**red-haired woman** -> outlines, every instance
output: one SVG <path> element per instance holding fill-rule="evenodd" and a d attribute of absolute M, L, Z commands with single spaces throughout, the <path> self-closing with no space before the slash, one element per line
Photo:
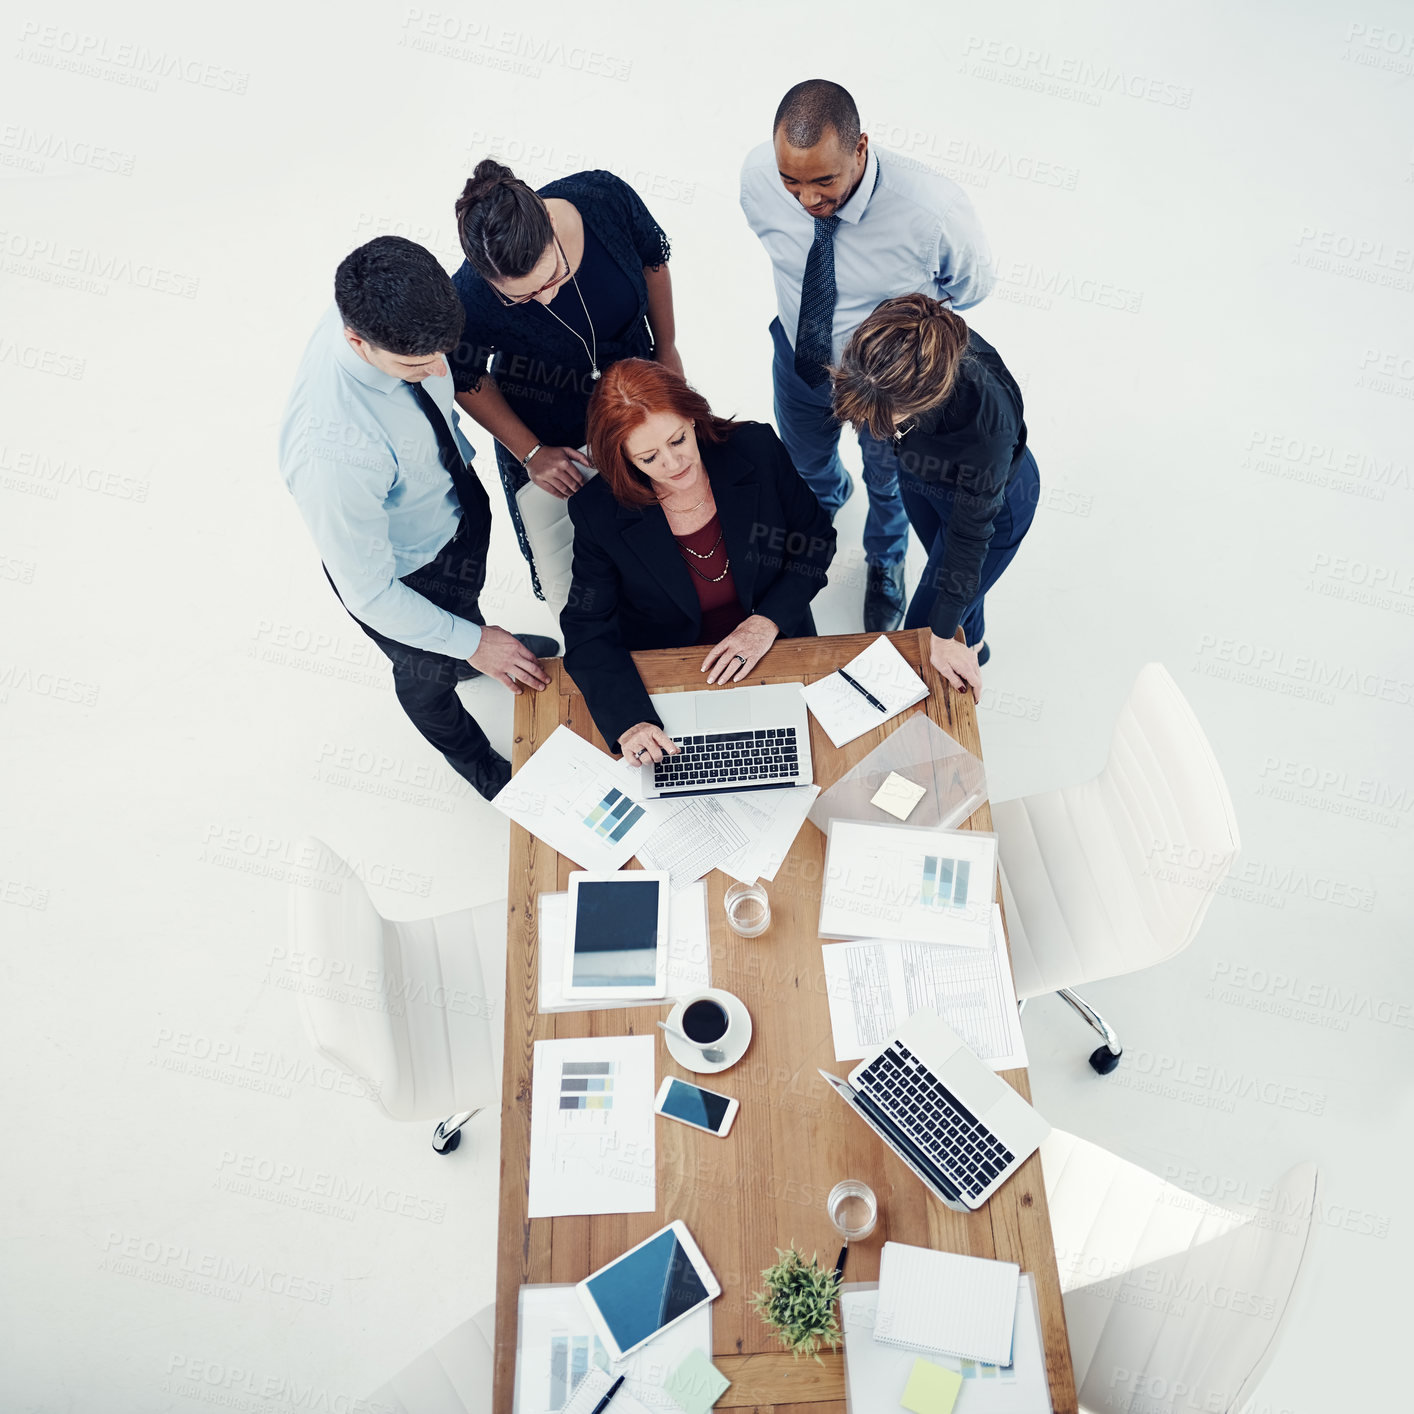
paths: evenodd
<path fill-rule="evenodd" d="M 798 473 L 772 427 L 720 418 L 678 374 L 662 364 L 631 357 L 608 367 L 590 400 L 587 423 L 589 451 L 600 473 L 567 502 L 574 529 L 573 580 L 568 604 L 561 615 L 567 668 L 584 695 L 595 722 L 610 748 L 645 763 L 677 750 L 663 729 L 629 652 L 643 649 L 708 645 L 701 667 L 709 684 L 733 683 L 752 672 L 778 636 L 814 636 L 810 602 L 823 586 L 836 543 L 829 517 Z"/>

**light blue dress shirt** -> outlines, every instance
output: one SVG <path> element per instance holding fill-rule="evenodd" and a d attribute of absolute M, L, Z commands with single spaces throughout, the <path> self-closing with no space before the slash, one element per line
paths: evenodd
<path fill-rule="evenodd" d="M 885 299 L 916 291 L 947 301 L 959 312 L 981 301 L 991 290 L 995 278 L 988 245 L 970 201 L 958 184 L 909 158 L 877 149 L 871 142 L 863 177 L 848 201 L 835 213 L 842 220 L 833 239 L 836 297 L 832 354 L 837 361 L 853 329 Z M 771 142 L 752 150 L 742 166 L 740 202 L 746 218 L 772 261 L 780 323 L 794 348 L 805 267 L 817 222 L 782 184 Z"/>
<path fill-rule="evenodd" d="M 396 643 L 467 659 L 480 647 L 481 627 L 434 604 L 399 580 L 431 561 L 455 533 L 462 515 L 450 475 L 440 462 L 435 431 L 406 383 L 373 367 L 348 344 L 337 306 L 330 306 L 306 348 L 284 416 L 279 443 L 280 470 L 344 604 L 361 621 Z M 422 383 L 444 414 L 468 463 L 475 454 L 458 427 L 451 375 L 428 378 Z"/>

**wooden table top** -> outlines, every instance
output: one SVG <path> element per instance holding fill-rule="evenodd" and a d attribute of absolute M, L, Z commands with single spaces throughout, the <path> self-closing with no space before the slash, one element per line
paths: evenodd
<path fill-rule="evenodd" d="M 743 1061 L 704 1083 L 741 1100 L 740 1112 L 726 1140 L 665 1121 L 656 1128 L 658 1210 L 651 1214 L 526 1219 L 533 1046 L 540 1039 L 634 1034 L 655 1036 L 657 1074 L 695 1078 L 674 1062 L 656 1025 L 667 1005 L 540 1015 L 538 1005 L 537 895 L 566 890 L 573 864 L 513 822 L 511 828 L 494 1411 L 509 1414 L 513 1406 L 518 1289 L 522 1283 L 575 1283 L 673 1219 L 684 1219 L 724 1290 L 712 1307 L 714 1362 L 733 1383 L 716 1407 L 768 1414 L 845 1414 L 842 1355 L 825 1351 L 823 1365 L 786 1353 L 747 1302 L 778 1248 L 794 1243 L 829 1262 L 840 1246 L 825 1211 L 826 1194 L 843 1177 L 863 1179 L 879 1197 L 879 1223 L 869 1239 L 851 1244 L 846 1280 L 876 1281 L 882 1244 L 887 1239 L 1014 1262 L 1035 1274 L 1054 1414 L 1075 1414 L 1077 1403 L 1039 1155 L 1034 1155 L 979 1213 L 957 1214 L 936 1200 L 827 1086 L 816 1067 L 847 1075 L 854 1063 L 835 1061 L 817 922 L 825 837 L 807 821 L 769 889 L 773 922 L 762 938 L 741 940 L 726 925 L 721 896 L 729 880 L 717 870 L 707 876 L 713 984 L 739 995 L 753 1015 L 754 1035 Z M 562 722 L 604 750 L 582 697 L 559 660 L 546 663 L 552 683 L 541 693 L 526 692 L 516 701 L 513 767 L 519 768 Z M 862 634 L 777 642 L 749 682 L 813 681 L 849 661 L 878 635 Z M 980 758 L 981 748 L 972 700 L 949 689 L 926 660 L 926 630 L 894 633 L 889 637 L 932 690 L 925 709 L 938 725 Z M 883 740 L 902 717 L 836 750 L 811 717 L 815 782 L 826 789 Z M 634 654 L 649 691 L 702 687 L 700 648 Z M 1027 1072 L 1018 1069 L 1003 1075 L 1028 1100 Z M 986 803 L 969 818 L 968 828 L 992 828 Z"/>

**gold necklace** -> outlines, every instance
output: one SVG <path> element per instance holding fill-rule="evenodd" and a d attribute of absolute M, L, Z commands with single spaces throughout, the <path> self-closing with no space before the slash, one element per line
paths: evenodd
<path fill-rule="evenodd" d="M 730 560 L 727 556 L 723 570 L 719 575 L 715 576 L 706 575 L 694 565 L 688 562 L 688 568 L 698 575 L 704 581 L 710 583 L 717 583 L 725 578 L 730 568 Z"/>
<path fill-rule="evenodd" d="M 678 541 L 681 549 L 698 559 L 710 560 L 722 543 L 723 536 L 720 532 L 717 539 L 708 552 L 703 553 L 694 551 L 681 540 Z"/>

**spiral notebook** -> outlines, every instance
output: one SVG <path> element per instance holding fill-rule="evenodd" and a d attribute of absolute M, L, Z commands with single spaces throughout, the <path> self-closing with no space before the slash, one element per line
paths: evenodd
<path fill-rule="evenodd" d="M 1018 1264 L 971 1257 L 886 1241 L 881 1256 L 877 1318 L 874 1333 L 876 1342 L 922 1352 L 1001 1366 L 1011 1365 L 1020 1270 Z"/>

